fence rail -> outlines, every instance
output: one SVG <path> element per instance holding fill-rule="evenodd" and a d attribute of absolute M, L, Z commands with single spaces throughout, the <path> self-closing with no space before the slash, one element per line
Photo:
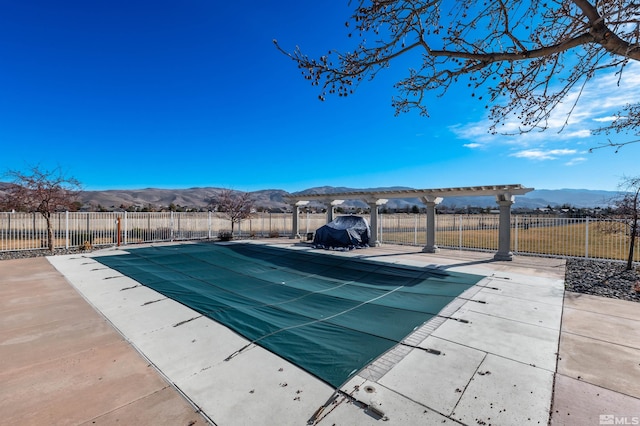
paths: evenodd
<path fill-rule="evenodd" d="M 155 242 L 216 239 L 220 232 L 231 231 L 231 222 L 221 214 L 210 212 L 63 212 L 52 215 L 55 248 L 79 247 L 87 243 L 97 247 L 102 246 Z M 511 221 L 511 245 L 513 253 L 548 256 L 573 257 L 614 260 L 626 260 L 629 246 L 628 224 L 624 220 L 587 218 L 583 219 L 513 215 Z M 499 219 L 497 215 L 436 215 L 436 245 L 443 248 L 494 251 L 498 248 Z M 0 251 L 9 251 L 43 249 L 47 248 L 47 228 L 45 219 L 39 213 L 0 213 Z M 378 234 L 380 242 L 420 246 L 426 244 L 426 214 L 381 214 L 379 220 Z M 291 237 L 292 221 L 291 214 L 260 213 L 234 226 L 235 238 Z M 298 221 L 300 234 L 312 232 L 326 223 L 326 214 L 301 213 Z M 640 248 L 636 248 L 634 261 L 640 261 Z"/>
<path fill-rule="evenodd" d="M 576 257 L 609 260 L 627 260 L 630 239 L 628 222 L 620 219 L 588 218 L 565 218 L 542 216 L 513 215 L 511 219 L 511 249 L 516 254 L 562 257 Z M 495 215 L 436 215 L 436 245 L 443 248 L 488 251 L 498 251 L 499 216 Z M 388 243 L 418 245 L 426 245 L 426 215 L 381 215 L 381 241 Z M 634 261 L 640 261 L 640 242 L 636 239 L 634 255 Z"/>

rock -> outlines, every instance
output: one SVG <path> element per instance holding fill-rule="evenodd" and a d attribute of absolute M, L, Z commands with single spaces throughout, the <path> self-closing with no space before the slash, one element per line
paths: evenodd
<path fill-rule="evenodd" d="M 626 266 L 626 262 L 596 260 L 586 259 L 568 259 L 566 264 L 565 281 L 565 289 L 569 291 L 638 302 L 640 301 L 640 287 L 640 267 L 636 267 L 630 271 L 625 270 Z"/>

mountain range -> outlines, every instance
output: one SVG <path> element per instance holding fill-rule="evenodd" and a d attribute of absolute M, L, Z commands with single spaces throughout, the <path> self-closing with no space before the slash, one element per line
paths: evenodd
<path fill-rule="evenodd" d="M 81 193 L 80 200 L 86 208 L 94 209 L 99 206 L 108 210 L 124 208 L 131 206 L 160 208 L 172 205 L 197 209 L 206 208 L 208 199 L 223 189 L 212 187 L 199 187 L 184 189 L 165 189 L 151 188 L 132 190 L 85 191 Z M 618 192 L 610 191 L 579 189 L 539 189 L 517 197 L 513 208 L 532 209 L 568 205 L 579 208 L 601 208 L 611 205 L 611 200 L 618 196 Z M 290 194 L 286 191 L 277 189 L 267 189 L 251 192 L 255 207 L 273 210 L 285 209 L 289 207 L 283 197 Z M 442 204 L 448 207 L 496 207 L 495 197 L 491 196 L 482 196 L 478 197 L 453 197 L 445 198 Z M 363 188 L 332 187 L 325 186 L 306 189 L 294 194 L 327 194 L 358 191 L 374 191 L 412 189 L 407 187 Z M 391 209 L 399 209 L 410 208 L 414 205 L 423 206 L 416 197 L 406 199 L 390 199 L 386 206 Z M 342 207 L 367 207 L 364 202 L 357 200 L 346 200 Z"/>

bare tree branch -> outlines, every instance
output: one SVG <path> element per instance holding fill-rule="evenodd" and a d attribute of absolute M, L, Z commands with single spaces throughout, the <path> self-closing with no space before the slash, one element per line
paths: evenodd
<path fill-rule="evenodd" d="M 67 177 L 59 167 L 52 170 L 45 170 L 37 166 L 32 166 L 28 172 L 17 170 L 8 170 L 5 175 L 13 182 L 0 201 L 0 205 L 3 209 L 30 212 L 39 212 L 45 219 L 47 224 L 48 246 L 50 250 L 54 251 L 54 242 L 51 215 L 57 211 L 76 210 L 76 200 L 81 190 L 81 183 L 73 177 Z"/>
<path fill-rule="evenodd" d="M 250 193 L 235 191 L 228 189 L 224 189 L 212 196 L 208 201 L 210 208 L 215 211 L 223 213 L 231 222 L 231 233 L 233 234 L 235 224 L 251 217 L 253 205 L 253 201 Z"/>
<path fill-rule="evenodd" d="M 636 239 L 640 234 L 640 176 L 634 177 L 624 177 L 619 189 L 623 190 L 622 195 L 617 201 L 617 212 L 625 219 L 628 230 L 629 240 L 629 246 L 626 270 L 631 270 L 633 266 L 634 251 Z"/>
<path fill-rule="evenodd" d="M 360 40 L 352 51 L 344 53 L 332 50 L 317 58 L 308 57 L 298 46 L 292 52 L 285 49 L 274 39 L 275 47 L 295 62 L 312 85 L 321 87 L 319 98 L 324 101 L 328 95 L 349 96 L 365 79 L 372 79 L 401 55 L 415 60 L 415 66 L 394 85 L 398 93 L 391 101 L 397 114 L 416 109 L 423 115 L 428 116 L 425 93 L 434 92 L 439 96 L 444 95 L 451 85 L 466 82 L 473 97 L 480 92 L 488 92 L 487 106 L 493 124 L 489 130 L 497 133 L 498 126 L 515 117 L 521 122 L 520 133 L 547 129 L 551 112 L 567 99 L 575 87 L 583 87 L 599 73 L 612 70 L 620 73 L 630 61 L 640 61 L 640 5 L 629 0 L 533 0 L 526 2 L 507 0 L 484 2 L 473 0 L 360 0 L 353 2 L 354 12 L 346 26 L 352 31 L 349 36 Z M 636 114 L 618 114 L 618 119 L 599 132 L 624 132 L 637 130 L 639 104 L 633 104 L 626 110 Z"/>

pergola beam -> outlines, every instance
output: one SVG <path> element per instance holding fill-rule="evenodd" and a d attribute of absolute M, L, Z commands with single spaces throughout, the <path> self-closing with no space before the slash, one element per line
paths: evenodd
<path fill-rule="evenodd" d="M 535 189 L 516 184 L 499 185 L 464 187 L 425 189 L 391 190 L 387 191 L 352 191 L 329 194 L 292 194 L 284 197 L 288 203 L 294 206 L 294 228 L 292 235 L 298 235 L 297 222 L 298 209 L 299 203 L 316 200 L 328 205 L 328 222 L 333 220 L 334 206 L 339 204 L 348 199 L 359 199 L 365 201 L 371 209 L 372 239 L 375 245 L 380 245 L 378 238 L 378 206 L 384 204 L 391 198 L 418 198 L 427 206 L 427 219 L 426 244 L 422 252 L 433 253 L 438 251 L 435 241 L 436 228 L 435 223 L 435 206 L 441 202 L 444 197 L 471 196 L 494 196 L 500 209 L 499 226 L 499 244 L 498 251 L 495 256 L 495 260 L 512 260 L 512 253 L 510 249 L 510 228 L 511 206 L 515 200 L 515 195 L 523 195 Z"/>
<path fill-rule="evenodd" d="M 289 200 L 325 200 L 330 197 L 345 199 L 366 199 L 371 197 L 380 199 L 399 198 L 420 198 L 429 196 L 438 197 L 473 196 L 498 196 L 502 194 L 508 193 L 512 195 L 524 195 L 534 189 L 525 187 L 520 184 L 510 184 L 508 185 L 500 185 L 444 188 L 377 191 L 357 191 L 343 192 L 332 194 L 292 194 L 284 197 Z"/>

